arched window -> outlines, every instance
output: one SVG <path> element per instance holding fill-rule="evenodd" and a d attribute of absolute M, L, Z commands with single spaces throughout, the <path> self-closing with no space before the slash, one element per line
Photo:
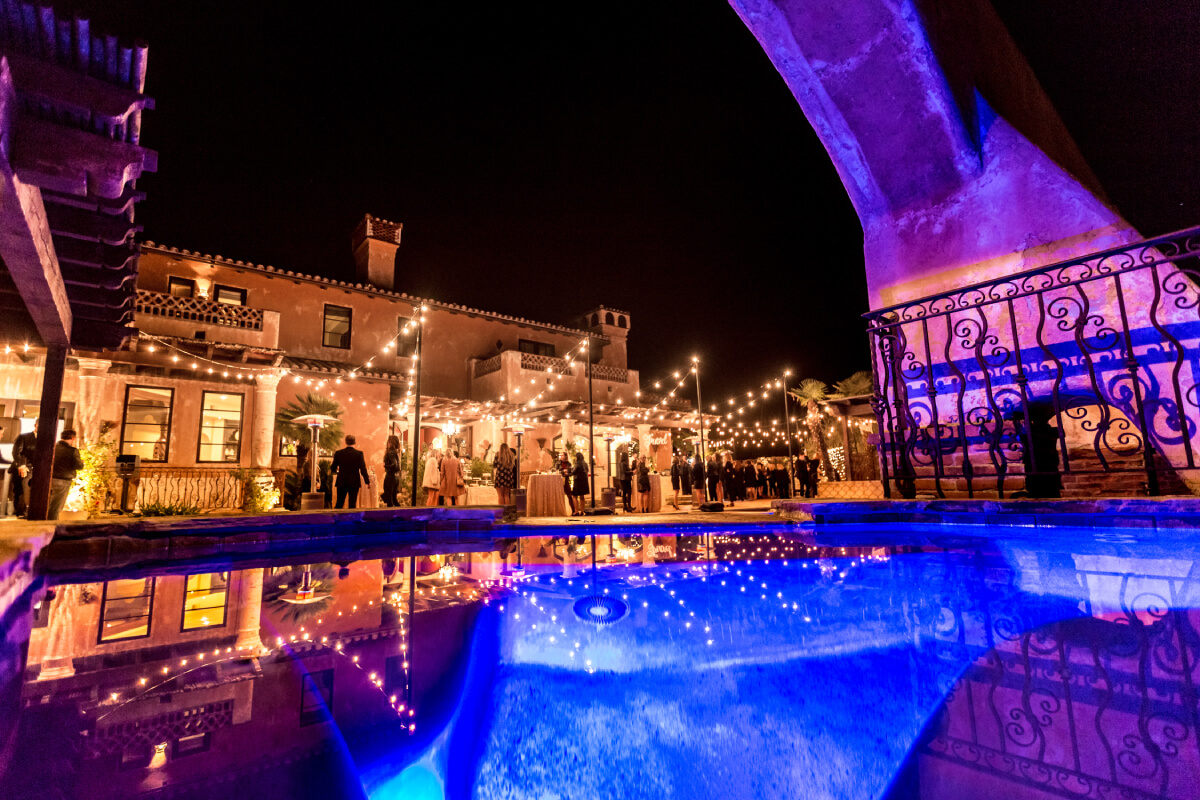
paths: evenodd
<path fill-rule="evenodd" d="M 614 325 L 614 315 L 610 312 L 606 312 L 605 319 L 605 323 L 609 325 Z"/>
<path fill-rule="evenodd" d="M 617 325 L 623 329 L 628 327 L 626 317 L 623 315 L 619 315 Z"/>
<path fill-rule="evenodd" d="M 599 315 L 594 313 L 591 317 L 591 321 L 590 323 L 593 327 L 599 324 Z"/>

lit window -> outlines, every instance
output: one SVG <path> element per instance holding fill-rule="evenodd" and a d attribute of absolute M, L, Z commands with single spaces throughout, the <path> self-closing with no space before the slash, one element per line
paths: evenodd
<path fill-rule="evenodd" d="M 323 345 L 327 347 L 349 349 L 351 340 L 351 320 L 352 314 L 351 309 L 332 305 L 324 305 Z"/>
<path fill-rule="evenodd" d="M 121 455 L 139 455 L 144 462 L 166 462 L 169 454 L 169 435 L 174 389 L 139 386 L 127 386 L 122 431 Z"/>
<path fill-rule="evenodd" d="M 144 637 L 149 635 L 154 583 L 154 579 L 111 580 L 104 584 L 99 637 L 101 643 Z"/>
<path fill-rule="evenodd" d="M 182 630 L 186 631 L 191 630 L 224 626 L 228 599 L 227 573 L 205 573 L 187 576 L 186 583 Z"/>
<path fill-rule="evenodd" d="M 334 670 L 329 669 L 310 673 L 302 675 L 302 686 L 300 716 L 300 725 L 305 726 L 325 722 L 331 718 Z"/>
<path fill-rule="evenodd" d="M 213 301 L 220 303 L 243 306 L 246 305 L 246 290 L 239 288 L 221 285 L 214 285 L 213 290 Z"/>
<path fill-rule="evenodd" d="M 205 391 L 202 397 L 202 410 L 199 445 L 197 460 L 201 462 L 222 462 L 237 463 L 240 458 L 240 435 L 242 424 L 243 395 Z"/>
<path fill-rule="evenodd" d="M 194 280 L 184 278 L 170 277 L 168 284 L 168 293 L 173 296 L 179 297 L 190 298 L 194 297 L 196 293 L 196 285 Z"/>

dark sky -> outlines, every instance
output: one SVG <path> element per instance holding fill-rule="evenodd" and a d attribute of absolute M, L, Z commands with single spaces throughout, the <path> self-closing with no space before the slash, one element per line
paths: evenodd
<path fill-rule="evenodd" d="M 532 7 L 528 4 L 191 2 L 112 3 L 92 18 L 151 44 L 147 90 L 159 106 L 144 119 L 143 144 L 160 151 L 159 173 L 140 182 L 149 199 L 138 207 L 147 240 L 337 278 L 353 277 L 349 233 L 364 212 L 404 223 L 400 291 L 555 323 L 599 303 L 631 311 L 630 362 L 648 382 L 697 353 L 704 359 L 706 395 L 716 401 L 784 369 L 833 382 L 867 366 L 860 314 L 867 310 L 860 225 L 822 146 L 761 48 L 723 0 L 642 0 Z M 1200 222 L 1200 138 L 1195 90 L 1200 83 L 1199 3 L 1192 0 L 998 0 L 998 8 L 1118 208 L 1148 236 Z"/>

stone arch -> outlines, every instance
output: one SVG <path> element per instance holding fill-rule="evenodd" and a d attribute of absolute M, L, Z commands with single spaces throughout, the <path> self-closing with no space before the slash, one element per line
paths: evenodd
<path fill-rule="evenodd" d="M 590 326 L 597 326 L 599 323 L 599 315 L 596 313 L 592 313 L 590 320 Z"/>
<path fill-rule="evenodd" d="M 851 0 L 832 4 L 818 0 L 730 0 L 731 6 L 763 46 L 828 151 L 862 223 L 870 306 L 877 308 L 1133 241 L 1140 236 L 1109 206 L 1103 192 L 1029 66 L 988 0 Z"/>
<path fill-rule="evenodd" d="M 617 320 L 617 327 L 624 329 L 628 327 L 627 320 L 625 315 L 620 315 Z"/>
<path fill-rule="evenodd" d="M 614 316 L 611 312 L 605 312 L 605 324 L 611 325 L 615 325 Z"/>

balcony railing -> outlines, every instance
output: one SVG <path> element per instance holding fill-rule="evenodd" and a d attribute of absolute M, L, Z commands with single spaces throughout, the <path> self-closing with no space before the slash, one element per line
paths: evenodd
<path fill-rule="evenodd" d="M 572 375 L 571 370 L 565 359 L 521 352 L 521 369 L 543 372 L 549 371 L 554 374 L 565 375 Z"/>
<path fill-rule="evenodd" d="M 501 356 L 499 354 L 483 361 L 477 362 L 475 365 L 474 377 L 479 378 L 491 374 L 500 370 L 501 366 Z"/>
<path fill-rule="evenodd" d="M 184 297 L 138 289 L 137 295 L 137 312 L 146 315 L 259 331 L 263 329 L 264 314 L 262 309 L 251 308 L 244 306 L 215 302 L 204 298 Z"/>
<path fill-rule="evenodd" d="M 596 380 L 603 380 L 618 383 L 629 383 L 628 370 L 600 364 L 594 364 L 592 367 L 592 377 Z"/>
<path fill-rule="evenodd" d="M 1179 478 L 1195 477 L 1200 457 L 1200 371 L 1195 358 L 1200 320 L 1200 228 L 1195 228 L 878 310 L 866 315 L 875 377 L 874 407 L 880 424 L 885 490 L 892 491 L 889 474 L 902 496 L 925 492 L 939 496 L 1006 496 L 1022 489 L 1032 496 L 1057 497 L 1069 487 L 1096 494 L 1122 482 L 1115 476 L 1123 472 L 1148 495 L 1186 491 Z"/>

